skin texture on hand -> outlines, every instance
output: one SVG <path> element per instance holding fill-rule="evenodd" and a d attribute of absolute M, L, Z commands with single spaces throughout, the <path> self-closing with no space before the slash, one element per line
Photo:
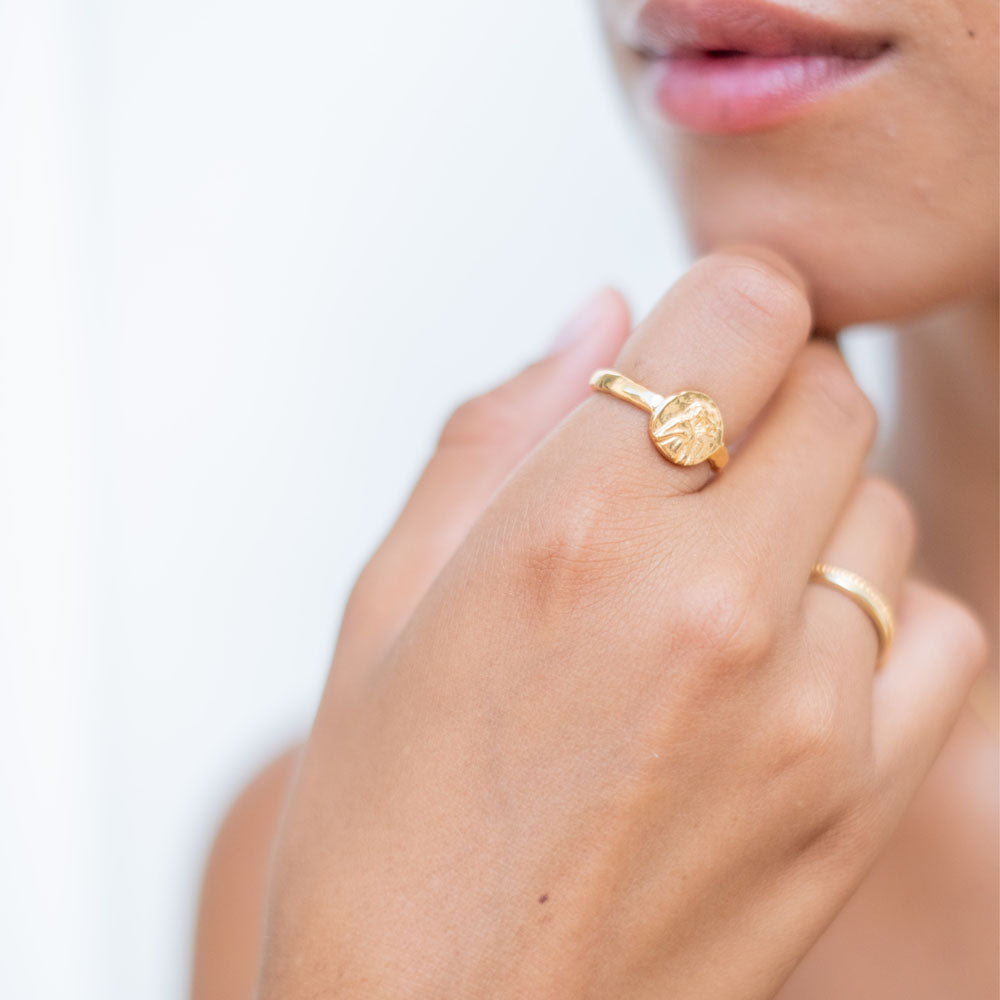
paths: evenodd
<path fill-rule="evenodd" d="M 627 340 L 612 365 L 658 391 L 707 391 L 721 406 L 735 457 L 723 473 L 668 465 L 649 445 L 640 413 L 615 399 L 590 396 L 544 438 L 537 406 L 565 412 L 574 400 L 528 390 L 557 382 L 584 387 L 589 370 L 609 363 L 613 337 L 580 341 L 456 412 L 410 505 L 362 577 L 347 609 L 333 668 L 292 796 L 275 863 L 261 996 L 770 997 L 858 884 L 939 750 L 982 660 L 983 635 L 967 612 L 946 596 L 904 578 L 913 543 L 912 517 L 895 488 L 860 473 L 875 428 L 871 408 L 830 344 L 806 341 L 811 315 L 800 283 L 766 253 L 726 251 L 696 264 Z M 809 568 L 820 556 L 866 575 L 896 606 L 900 631 L 890 656 L 874 677 L 875 637 L 869 621 L 842 595 L 807 582 Z M 457 499 L 455 525 L 444 495 Z"/>

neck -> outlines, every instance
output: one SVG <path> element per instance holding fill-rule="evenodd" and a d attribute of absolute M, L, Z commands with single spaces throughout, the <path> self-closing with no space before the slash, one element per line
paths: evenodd
<path fill-rule="evenodd" d="M 903 488 L 915 506 L 920 526 L 919 552 L 914 568 L 918 574 L 959 596 L 979 614 L 992 639 L 992 660 L 972 701 L 996 730 L 997 724 L 998 607 L 998 449 L 998 302 L 993 299 L 953 307 L 900 327 L 898 338 L 898 420 L 878 463 Z"/>

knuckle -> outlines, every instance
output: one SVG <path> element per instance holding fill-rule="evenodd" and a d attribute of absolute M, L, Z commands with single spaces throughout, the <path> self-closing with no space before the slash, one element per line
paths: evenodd
<path fill-rule="evenodd" d="M 765 659 L 772 647 L 775 637 L 775 624 L 759 591 L 747 578 L 732 574 L 731 568 L 712 573 L 705 573 L 700 580 L 685 581 L 681 594 L 674 596 L 668 608 L 667 626 L 672 639 L 679 647 L 697 652 L 708 666 L 714 664 L 726 669 L 751 667 Z"/>
<path fill-rule="evenodd" d="M 862 502 L 873 511 L 883 531 L 888 532 L 899 548 L 905 551 L 912 551 L 917 533 L 917 518 L 913 506 L 907 497 L 894 483 L 880 476 L 866 476 L 859 486 Z"/>
<path fill-rule="evenodd" d="M 803 764 L 808 765 L 807 777 L 815 777 L 815 769 L 840 769 L 854 756 L 867 737 L 865 725 L 845 699 L 845 684 L 842 672 L 837 665 L 808 647 L 805 640 L 801 637 L 786 650 L 788 662 L 797 662 L 801 669 L 787 678 L 780 695 L 774 698 L 767 720 L 768 728 L 772 731 L 777 768 L 782 769 L 790 767 L 795 771 Z"/>
<path fill-rule="evenodd" d="M 808 301 L 802 288 L 790 275 L 759 256 L 746 254 L 735 249 L 716 253 L 705 258 L 700 262 L 707 272 L 719 298 L 719 306 L 722 314 L 730 317 L 736 325 L 743 325 L 748 314 L 758 321 L 763 320 L 777 331 L 790 331 L 805 336 L 811 324 L 811 313 Z"/>
<path fill-rule="evenodd" d="M 502 394 L 494 390 L 485 394 L 467 399 L 455 408 L 445 422 L 438 439 L 438 448 L 488 447 L 505 444 L 519 428 L 518 410 L 505 401 Z"/>
<path fill-rule="evenodd" d="M 561 504 L 548 511 L 535 511 L 530 528 L 520 544 L 520 560 L 527 574 L 527 592 L 536 610 L 555 604 L 558 609 L 592 607 L 608 588 L 621 583 L 622 567 L 619 546 L 598 503 L 590 503 L 582 496 L 576 496 L 571 507 Z"/>
<path fill-rule="evenodd" d="M 843 359 L 832 345 L 817 342 L 804 352 L 803 390 L 810 401 L 823 412 L 828 413 L 840 425 L 846 424 L 869 444 L 874 438 L 877 426 L 877 415 L 873 405 L 857 383 Z"/>
<path fill-rule="evenodd" d="M 847 766 L 842 766 L 838 776 L 828 782 L 828 808 L 824 845 L 828 855 L 840 863 L 848 863 L 853 859 L 869 859 L 877 850 L 886 825 L 883 791 L 872 755 L 850 757 Z"/>
<path fill-rule="evenodd" d="M 807 828 L 804 849 L 808 850 L 814 861 L 819 857 L 824 858 L 831 876 L 842 876 L 844 870 L 853 868 L 870 860 L 877 852 L 884 837 L 885 822 L 876 796 L 866 789 L 875 782 L 866 779 L 863 773 L 834 787 L 833 798 L 829 800 L 827 809 L 814 814 L 812 826 Z M 837 792 L 846 786 L 852 789 L 852 793 Z"/>
<path fill-rule="evenodd" d="M 768 716 L 767 736 L 770 771 L 783 783 L 787 795 L 801 812 L 808 833 L 825 835 L 851 825 L 870 810 L 878 787 L 870 752 L 870 734 L 854 721 L 834 678 L 830 676 L 827 680 L 810 680 L 797 686 L 795 692 L 779 702 Z"/>

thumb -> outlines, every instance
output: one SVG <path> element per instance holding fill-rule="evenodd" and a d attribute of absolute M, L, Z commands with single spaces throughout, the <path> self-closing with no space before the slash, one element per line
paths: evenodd
<path fill-rule="evenodd" d="M 619 292 L 603 288 L 584 304 L 563 329 L 547 355 L 497 387 L 458 406 L 445 425 L 433 455 L 412 492 L 400 516 L 359 577 L 346 608 L 338 642 L 337 659 L 361 666 L 384 654 L 433 581 L 511 471 L 559 421 L 590 394 L 589 377 L 595 369 L 612 363 L 629 332 L 629 311 Z M 353 669 L 339 663 L 337 669 Z"/>

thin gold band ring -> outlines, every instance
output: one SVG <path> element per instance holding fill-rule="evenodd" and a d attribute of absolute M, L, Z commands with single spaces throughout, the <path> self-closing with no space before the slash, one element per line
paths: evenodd
<path fill-rule="evenodd" d="M 879 643 L 878 659 L 880 663 L 891 645 L 895 628 L 893 613 L 888 603 L 881 593 L 863 577 L 849 570 L 824 563 L 817 563 L 812 568 L 810 580 L 823 583 L 845 594 L 866 612 L 875 626 Z"/>

